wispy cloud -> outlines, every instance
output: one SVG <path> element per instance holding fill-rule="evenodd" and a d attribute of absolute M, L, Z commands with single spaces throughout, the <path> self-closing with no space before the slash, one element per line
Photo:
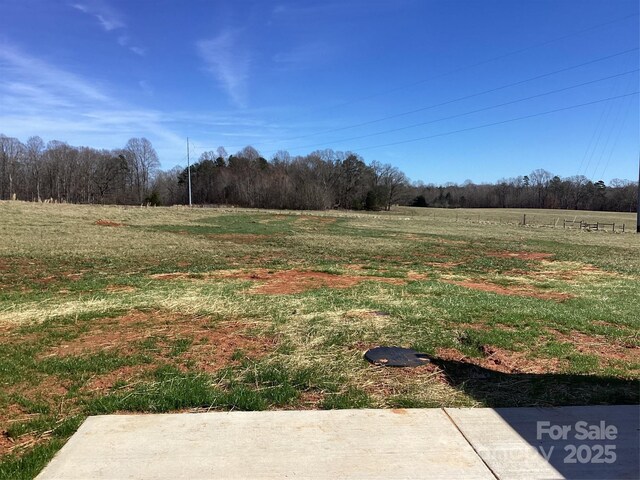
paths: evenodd
<path fill-rule="evenodd" d="M 84 13 L 92 16 L 96 18 L 105 31 L 110 31 L 122 28 L 126 26 L 120 14 L 115 9 L 105 2 L 101 0 L 85 0 L 81 2 L 70 5 L 74 8 Z"/>
<path fill-rule="evenodd" d="M 136 54 L 140 56 L 144 56 L 146 52 L 146 48 L 145 48 L 134 46 L 130 47 L 129 46 L 129 50 Z"/>
<path fill-rule="evenodd" d="M 127 30 L 127 25 L 122 14 L 104 0 L 82 0 L 81 2 L 70 4 L 71 7 L 95 18 L 106 32 L 111 32 L 115 30 L 123 31 Z M 119 45 L 142 57 L 146 52 L 145 48 L 131 44 L 131 38 L 125 32 L 118 35 L 116 40 Z"/>
<path fill-rule="evenodd" d="M 276 124 L 263 118 L 274 118 L 274 109 L 238 109 L 234 107 L 226 111 L 218 110 L 214 113 L 195 111 L 164 111 L 154 108 L 145 108 L 121 100 L 118 96 L 123 89 L 76 73 L 37 57 L 13 44 L 0 42 L 0 133 L 16 137 L 24 141 L 32 135 L 39 135 L 46 140 L 56 139 L 76 145 L 87 145 L 99 148 L 115 148 L 123 146 L 130 137 L 145 136 L 152 141 L 165 168 L 184 162 L 186 133 L 200 148 L 196 155 L 222 144 L 231 151 L 239 150 L 248 143 L 259 144 L 259 148 L 280 148 L 280 145 L 271 145 L 273 139 L 291 136 L 290 126 Z M 153 86 L 145 80 L 130 85 L 132 95 L 143 93 L 153 96 Z"/>
<path fill-rule="evenodd" d="M 215 76 L 230 98 L 234 105 L 243 108 L 247 106 L 248 85 L 250 64 L 250 56 L 247 50 L 240 45 L 240 31 L 227 29 L 212 39 L 197 41 L 196 46 L 199 54 L 205 63 L 207 70 Z"/>
<path fill-rule="evenodd" d="M 3 77 L 6 81 L 5 86 L 13 79 L 32 92 L 46 92 L 47 97 L 60 99 L 68 96 L 71 91 L 74 96 L 94 101 L 105 101 L 109 98 L 97 88 L 92 82 L 88 82 L 77 76 L 29 55 L 17 48 L 8 44 L 4 43 L 0 46 L 0 61 L 3 66 Z"/>
<path fill-rule="evenodd" d="M 33 56 L 12 44 L 0 43 L 0 70 L 4 73 L 0 78 L 0 124 L 4 133 L 25 140 L 31 135 L 35 135 L 104 148 L 114 148 L 125 144 L 128 138 L 136 136 L 148 136 L 158 149 L 167 151 L 182 150 L 183 138 L 174 132 L 172 119 L 166 114 L 157 110 L 137 107 L 123 102 L 111 93 L 107 85 L 100 86 L 96 80 L 80 76 Z"/>

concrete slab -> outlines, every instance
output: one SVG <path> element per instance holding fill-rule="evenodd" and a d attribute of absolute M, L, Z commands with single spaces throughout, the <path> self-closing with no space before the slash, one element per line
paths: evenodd
<path fill-rule="evenodd" d="M 532 408 L 478 409 L 444 409 L 474 448 L 499 479 L 546 478 L 615 479 L 640 479 L 640 406 L 591 406 L 585 407 Z"/>
<path fill-rule="evenodd" d="M 327 478 L 360 479 L 422 478 L 489 479 L 495 478 L 441 409 L 396 410 L 279 411 L 152 415 L 99 416 L 89 418 L 37 478 L 41 480 L 56 479 L 80 479 L 133 478 L 137 479 L 214 478 L 237 479 Z"/>

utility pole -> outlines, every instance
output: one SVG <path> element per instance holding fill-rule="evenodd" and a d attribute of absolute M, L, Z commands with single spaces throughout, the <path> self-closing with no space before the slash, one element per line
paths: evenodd
<path fill-rule="evenodd" d="M 191 180 L 190 159 L 189 144 L 189 140 L 187 136 L 187 151 L 188 171 L 188 187 L 189 205 L 191 208 L 192 204 L 192 197 Z"/>

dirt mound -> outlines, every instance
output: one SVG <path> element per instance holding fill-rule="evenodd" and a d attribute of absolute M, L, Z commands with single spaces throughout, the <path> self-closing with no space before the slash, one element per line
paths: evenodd
<path fill-rule="evenodd" d="M 449 280 L 445 280 L 445 283 L 456 285 L 475 290 L 505 295 L 529 297 L 562 302 L 574 297 L 568 293 L 554 292 L 538 289 L 530 285 L 520 285 L 504 286 L 486 282 L 459 281 Z"/>

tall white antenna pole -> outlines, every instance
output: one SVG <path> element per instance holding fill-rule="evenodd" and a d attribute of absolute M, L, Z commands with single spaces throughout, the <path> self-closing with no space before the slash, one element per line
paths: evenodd
<path fill-rule="evenodd" d="M 189 205 L 191 208 L 192 204 L 192 197 L 191 178 L 190 161 L 189 144 L 189 140 L 187 136 L 187 151 L 188 171 L 188 187 Z"/>

